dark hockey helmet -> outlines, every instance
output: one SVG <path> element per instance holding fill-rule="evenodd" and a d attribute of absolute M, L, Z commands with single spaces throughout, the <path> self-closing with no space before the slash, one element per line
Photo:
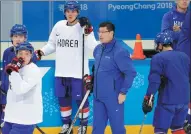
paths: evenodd
<path fill-rule="evenodd" d="M 66 10 L 74 10 L 78 11 L 79 14 L 80 8 L 79 3 L 76 1 L 66 1 L 65 5 L 64 6 L 64 12 L 65 14 Z"/>
<path fill-rule="evenodd" d="M 10 37 L 13 37 L 13 35 L 24 35 L 26 39 L 28 37 L 28 33 L 27 29 L 25 25 L 17 24 L 16 24 L 11 28 L 10 33 Z"/>
<path fill-rule="evenodd" d="M 168 45 L 172 46 L 173 42 L 172 33 L 170 32 L 160 32 L 162 33 L 158 33 L 154 41 L 155 43 L 155 49 L 157 49 L 159 45 L 165 46 Z"/>
<path fill-rule="evenodd" d="M 28 42 L 24 42 L 17 45 L 19 46 L 16 46 L 16 52 L 17 54 L 19 50 L 27 50 L 31 52 L 33 55 L 34 50 L 33 46 Z"/>

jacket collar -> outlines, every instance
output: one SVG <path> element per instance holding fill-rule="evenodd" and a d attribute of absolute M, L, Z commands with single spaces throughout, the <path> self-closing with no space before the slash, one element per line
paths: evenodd
<path fill-rule="evenodd" d="M 102 47 L 105 49 L 103 50 L 107 52 L 111 51 L 116 43 L 116 40 L 114 39 L 113 38 L 110 42 L 106 43 L 102 43 Z"/>

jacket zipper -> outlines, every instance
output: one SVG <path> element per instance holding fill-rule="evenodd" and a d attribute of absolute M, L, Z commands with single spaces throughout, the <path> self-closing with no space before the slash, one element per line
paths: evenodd
<path fill-rule="evenodd" d="M 96 73 L 96 99 L 97 97 L 97 74 L 100 64 L 103 53 L 105 47 L 103 46 L 102 45 L 102 50 L 99 62 Z"/>

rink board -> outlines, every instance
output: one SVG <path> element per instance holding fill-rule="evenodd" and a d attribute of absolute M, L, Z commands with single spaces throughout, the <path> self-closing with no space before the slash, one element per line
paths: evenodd
<path fill-rule="evenodd" d="M 126 126 L 126 133 L 129 134 L 139 134 L 140 126 Z M 60 128 L 43 128 L 42 130 L 47 134 L 58 134 L 60 132 Z M 143 127 L 142 134 L 153 134 L 154 132 L 154 131 L 153 127 L 149 125 L 146 125 Z M 112 129 L 108 126 L 105 131 L 105 134 L 112 134 L 111 130 Z M 92 134 L 92 127 L 88 127 L 88 129 L 87 134 Z M 77 134 L 77 127 L 76 127 L 72 130 L 74 130 L 74 134 Z M 34 133 L 35 134 L 40 134 L 36 129 Z M 170 132 L 167 134 L 171 134 Z"/>

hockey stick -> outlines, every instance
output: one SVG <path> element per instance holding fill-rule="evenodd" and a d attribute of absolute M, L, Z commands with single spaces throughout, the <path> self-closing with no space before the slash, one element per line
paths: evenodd
<path fill-rule="evenodd" d="M 5 122 L 2 122 L 0 125 L 1 129 L 3 127 Z"/>
<path fill-rule="evenodd" d="M 141 127 L 139 133 L 140 134 L 142 133 L 143 125 L 144 127 L 144 122 L 146 119 L 147 115 L 145 113 L 144 116 Z"/>
<path fill-rule="evenodd" d="M 142 130 L 144 125 L 145 119 L 146 121 L 147 114 L 144 114 L 144 116 L 141 126 L 139 133 L 140 134 L 142 133 Z M 153 95 L 152 93 L 149 101 L 149 104 L 152 108 L 152 103 L 151 103 L 153 96 Z"/>
<path fill-rule="evenodd" d="M 42 129 L 38 128 L 40 127 L 36 125 L 36 129 L 42 134 L 44 134 L 46 133 L 42 131 Z"/>
<path fill-rule="evenodd" d="M 4 96 L 7 95 L 7 92 L 5 92 L 4 90 L 1 89 L 1 87 L 0 87 L 0 97 L 1 95 L 4 95 Z M 1 110 L 1 115 L 3 113 L 3 109 L 5 109 L 3 108 L 3 104 L 0 104 L 1 106 L 0 106 L 1 108 L 0 109 Z M 4 126 L 4 121 L 0 124 L 0 128 L 2 128 Z M 0 118 L 1 119 L 1 117 Z M 1 86 L 1 85 L 0 85 Z"/>
<path fill-rule="evenodd" d="M 69 130 L 68 128 L 67 134 L 70 134 L 71 131 L 73 126 L 77 119 L 80 111 L 80 109 L 81 111 L 86 101 L 87 100 L 90 93 L 90 90 L 88 90 L 85 95 L 80 105 L 74 118 L 71 124 Z"/>
<path fill-rule="evenodd" d="M 84 93 L 84 86 L 83 82 L 84 72 L 84 55 L 85 49 L 84 51 L 85 47 L 85 27 L 87 26 L 84 26 L 82 30 L 83 31 L 82 38 L 82 92 L 81 92 L 83 97 Z M 82 108 L 81 115 L 82 113 L 81 120 L 83 120 L 83 106 L 82 105 L 81 110 Z M 83 129 L 81 129 L 81 133 L 83 133 Z M 82 126 L 81 126 L 82 128 L 84 127 Z M 81 125 L 83 125 L 82 123 Z M 85 102 L 84 101 L 84 103 L 85 103 Z M 83 105 L 84 105 L 84 104 L 83 103 Z"/>

